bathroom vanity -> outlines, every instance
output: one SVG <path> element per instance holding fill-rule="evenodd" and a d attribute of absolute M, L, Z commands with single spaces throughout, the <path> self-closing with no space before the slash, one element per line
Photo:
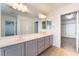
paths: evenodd
<path fill-rule="evenodd" d="M 6 37 L 4 37 L 0 38 L 1 39 L 0 42 L 0 55 L 3 56 L 35 56 L 40 54 L 41 53 L 53 44 L 53 35 L 50 33 L 35 33 L 35 34 L 21 35 Z"/>

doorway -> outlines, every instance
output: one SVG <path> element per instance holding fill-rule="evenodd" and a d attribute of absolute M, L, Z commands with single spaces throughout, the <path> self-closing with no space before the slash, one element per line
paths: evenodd
<path fill-rule="evenodd" d="M 76 32 L 77 34 L 76 27 L 76 21 L 77 17 L 76 19 L 77 13 L 78 12 L 71 12 L 73 13 L 64 14 L 66 15 L 61 15 L 61 47 L 66 49 L 69 50 L 76 51 Z"/>
<path fill-rule="evenodd" d="M 37 20 L 34 24 L 34 32 L 37 33 L 38 33 L 38 22 Z"/>

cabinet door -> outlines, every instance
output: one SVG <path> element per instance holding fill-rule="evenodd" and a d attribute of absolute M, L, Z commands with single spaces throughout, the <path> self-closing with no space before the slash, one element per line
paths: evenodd
<path fill-rule="evenodd" d="M 4 51 L 1 47 L 0 50 L 0 56 L 4 56 Z"/>
<path fill-rule="evenodd" d="M 50 35 L 50 45 L 53 45 L 53 35 Z"/>
<path fill-rule="evenodd" d="M 37 40 L 31 40 L 33 41 L 28 41 L 27 44 L 27 55 L 30 56 L 36 56 L 37 54 Z"/>
<path fill-rule="evenodd" d="M 39 38 L 37 44 L 38 42 L 37 46 L 38 44 L 37 49 L 39 55 L 43 50 L 44 52 L 44 38 Z"/>
<path fill-rule="evenodd" d="M 15 45 L 3 48 L 4 52 L 4 56 L 23 56 L 24 54 L 24 44 L 19 44 Z"/>
<path fill-rule="evenodd" d="M 50 45 L 50 37 L 48 36 L 46 37 L 45 38 L 45 49 L 49 47 Z"/>
<path fill-rule="evenodd" d="M 2 54 L 1 48 L 0 47 L 0 57 Z"/>

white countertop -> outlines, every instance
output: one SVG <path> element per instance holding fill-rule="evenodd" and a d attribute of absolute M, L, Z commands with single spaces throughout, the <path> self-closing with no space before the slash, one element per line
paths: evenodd
<path fill-rule="evenodd" d="M 40 33 L 28 34 L 24 35 L 26 34 L 22 35 L 19 35 L 6 37 L 1 37 L 0 40 L 0 48 L 1 48 L 12 45 L 17 44 L 28 41 L 32 40 L 43 37 L 50 35 L 53 35 L 50 33 L 44 32 L 46 33 Z"/>

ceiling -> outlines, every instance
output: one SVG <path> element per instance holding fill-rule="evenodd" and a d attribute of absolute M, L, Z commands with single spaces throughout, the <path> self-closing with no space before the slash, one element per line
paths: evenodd
<path fill-rule="evenodd" d="M 39 13 L 43 13 L 43 14 L 47 15 L 51 12 L 63 7 L 70 4 L 66 3 L 25 3 L 30 11 L 30 13 L 21 13 L 24 14 L 28 14 L 32 16 L 37 17 Z M 14 10 L 7 5 L 6 4 L 2 4 L 2 11 L 6 13 L 14 13 L 14 16 L 16 14 L 17 16 L 17 14 L 22 12 L 15 10 Z"/>
<path fill-rule="evenodd" d="M 30 3 L 27 5 L 29 5 L 35 8 L 41 12 L 47 15 L 48 14 L 52 11 L 54 11 L 67 5 L 69 4 L 67 3 Z"/>

